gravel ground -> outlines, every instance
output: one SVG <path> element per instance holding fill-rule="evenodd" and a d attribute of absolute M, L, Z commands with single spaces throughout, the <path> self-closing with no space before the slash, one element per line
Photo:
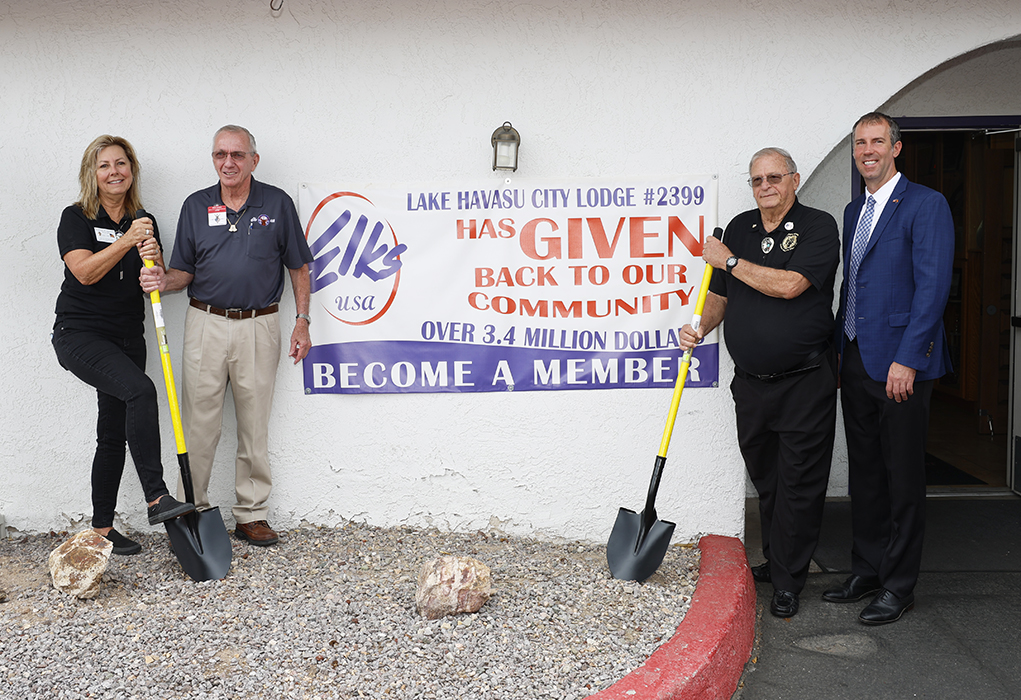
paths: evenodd
<path fill-rule="evenodd" d="M 698 549 L 690 546 L 672 546 L 658 572 L 643 584 L 613 580 L 606 569 L 605 547 L 573 542 L 533 541 L 480 532 L 468 535 L 406 529 L 382 529 L 352 523 L 336 528 L 307 527 L 283 532 L 278 546 L 261 549 L 233 539 L 232 569 L 224 580 L 194 583 L 181 570 L 162 531 L 131 534 L 145 547 L 140 555 L 111 558 L 99 597 L 83 602 L 51 587 L 47 555 L 69 535 L 56 533 L 0 541 L 0 589 L 8 598 L 0 604 L 0 697 L 27 700 L 38 698 L 299 698 L 580 699 L 609 686 L 634 669 L 673 634 L 688 608 L 698 573 Z M 442 554 L 473 556 L 491 566 L 494 596 L 478 613 L 427 621 L 416 614 L 414 601 L 420 564 Z"/>

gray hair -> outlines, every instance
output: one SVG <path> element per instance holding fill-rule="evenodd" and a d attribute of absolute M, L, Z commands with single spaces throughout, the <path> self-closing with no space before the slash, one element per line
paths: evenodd
<path fill-rule="evenodd" d="M 226 132 L 238 134 L 243 134 L 248 137 L 250 144 L 250 152 L 254 154 L 258 153 L 255 138 L 248 129 L 237 125 L 228 124 L 218 129 L 214 135 L 213 146 L 215 149 L 216 140 L 220 134 Z"/>
<path fill-rule="evenodd" d="M 785 166 L 790 173 L 797 173 L 797 167 L 795 162 L 789 152 L 781 148 L 775 147 L 769 147 L 758 150 L 752 157 L 749 163 L 749 175 L 757 159 L 764 157 L 771 156 L 775 156 L 779 157 L 785 161 Z"/>

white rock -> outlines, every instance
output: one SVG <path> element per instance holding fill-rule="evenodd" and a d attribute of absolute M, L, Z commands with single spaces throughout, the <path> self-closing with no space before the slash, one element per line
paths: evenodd
<path fill-rule="evenodd" d="M 78 598 L 87 599 L 96 597 L 100 593 L 102 576 L 107 567 L 114 543 L 88 528 L 77 534 L 52 551 L 49 556 L 49 568 L 54 587 Z"/>
<path fill-rule="evenodd" d="M 490 567 L 479 561 L 470 557 L 443 556 L 423 564 L 419 573 L 416 600 L 416 608 L 419 614 L 428 619 L 435 619 L 456 614 L 477 612 L 492 596 Z"/>

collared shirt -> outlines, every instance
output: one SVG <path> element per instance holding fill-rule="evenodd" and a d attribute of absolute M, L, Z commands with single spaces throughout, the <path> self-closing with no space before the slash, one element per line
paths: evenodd
<path fill-rule="evenodd" d="M 857 231 L 857 227 L 860 222 L 865 210 L 867 201 L 869 196 L 873 197 L 875 202 L 873 215 L 871 225 L 866 242 L 870 239 L 878 221 L 895 188 L 901 177 L 901 173 L 897 171 L 892 178 L 874 193 L 866 192 L 866 196 L 855 227 L 855 231 Z"/>
<path fill-rule="evenodd" d="M 313 261 L 292 200 L 282 189 L 252 179 L 248 199 L 239 212 L 224 207 L 219 183 L 189 195 L 182 207 L 170 267 L 195 275 L 188 289 L 188 296 L 216 307 L 227 309 L 260 309 L 279 302 L 284 288 L 285 268 L 295 270 Z M 229 231 L 232 224 L 237 230 Z"/>
<path fill-rule="evenodd" d="M 90 285 L 83 285 L 64 264 L 64 280 L 55 307 L 57 325 L 69 329 L 94 331 L 116 338 L 129 338 L 144 335 L 146 297 L 139 286 L 139 272 L 143 264 L 136 248 L 131 248 L 100 280 Z M 129 228 L 133 217 L 127 212 L 119 222 L 114 222 L 101 205 L 95 219 L 88 219 L 79 205 L 70 205 L 64 209 L 57 232 L 58 249 L 62 258 L 71 250 L 85 250 L 95 254 L 107 248 Z M 159 228 L 153 216 L 153 235 L 160 241 Z"/>
<path fill-rule="evenodd" d="M 754 209 L 737 215 L 727 227 L 723 241 L 732 252 L 741 259 L 766 267 L 798 272 L 806 277 L 811 286 L 795 298 L 789 300 L 767 296 L 733 276 L 719 270 L 713 272 L 710 290 L 727 298 L 723 331 L 727 347 L 736 365 L 746 372 L 762 376 L 787 371 L 799 365 L 828 343 L 833 331 L 832 299 L 835 275 L 840 253 L 839 233 L 834 218 L 826 212 L 804 206 L 797 199 L 777 229 L 768 232 L 763 228 L 760 210 Z"/>

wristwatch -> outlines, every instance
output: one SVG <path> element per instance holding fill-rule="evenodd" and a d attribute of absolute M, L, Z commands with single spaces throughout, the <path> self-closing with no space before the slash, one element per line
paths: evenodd
<path fill-rule="evenodd" d="M 304 319 L 309 325 L 311 324 L 311 320 L 309 315 L 307 314 L 300 313 L 296 314 L 296 320 L 299 319 Z"/>
<path fill-rule="evenodd" d="M 735 256 L 730 256 L 726 261 L 726 272 L 729 274 L 733 272 L 733 270 L 739 262 L 739 258 Z"/>

